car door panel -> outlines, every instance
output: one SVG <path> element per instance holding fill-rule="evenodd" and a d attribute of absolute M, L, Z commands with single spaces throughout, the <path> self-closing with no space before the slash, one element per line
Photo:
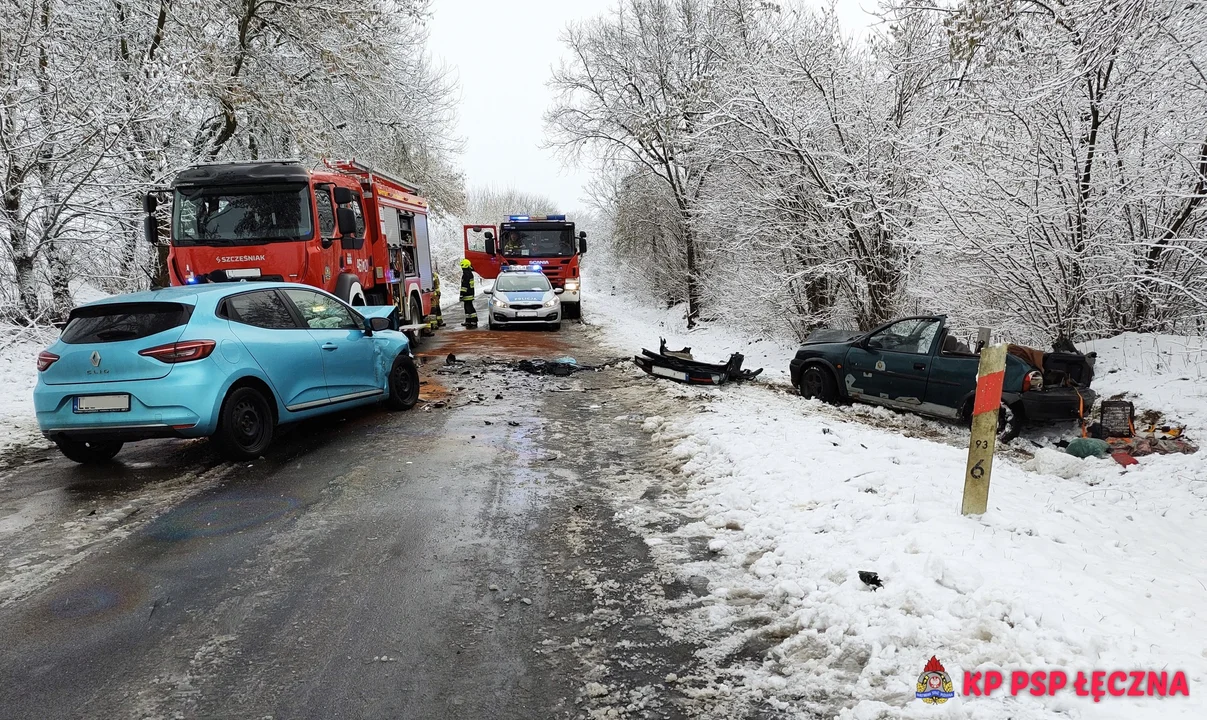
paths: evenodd
<path fill-rule="evenodd" d="M 854 399 L 903 409 L 918 410 L 923 408 L 932 361 L 931 353 L 939 326 L 938 319 L 910 318 L 885 327 L 869 335 L 867 342 L 855 345 L 848 351 L 845 378 L 847 394 Z"/>
<path fill-rule="evenodd" d="M 269 289 L 235 295 L 226 299 L 226 311 L 232 334 L 239 340 L 266 375 L 275 393 L 287 409 L 299 409 L 327 402 L 327 391 L 321 350 L 307 329 L 298 326 L 285 301 L 275 290 Z"/>
<path fill-rule="evenodd" d="M 290 288 L 283 290 L 309 328 L 309 332 L 320 349 L 326 383 L 328 399 L 334 402 L 348 401 L 381 393 L 384 382 L 377 357 L 376 342 L 363 330 L 363 320 L 350 308 L 331 296 L 311 290 Z"/>
<path fill-rule="evenodd" d="M 940 352 L 934 357 L 927 390 L 926 403 L 959 412 L 961 403 L 975 390 L 979 361 L 979 357 L 975 356 L 945 354 Z"/>

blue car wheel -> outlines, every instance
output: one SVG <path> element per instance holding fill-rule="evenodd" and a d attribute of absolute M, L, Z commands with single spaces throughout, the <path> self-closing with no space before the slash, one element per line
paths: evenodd
<path fill-rule="evenodd" d="M 400 354 L 393 363 L 389 379 L 389 396 L 385 405 L 392 410 L 406 410 L 411 408 L 417 403 L 419 394 L 419 381 L 418 372 L 413 359 L 405 354 Z"/>
<path fill-rule="evenodd" d="M 213 438 L 222 454 L 230 460 L 245 460 L 259 457 L 270 445 L 274 432 L 275 420 L 268 400 L 257 390 L 251 387 L 244 386 L 236 388 L 229 393 L 221 408 L 218 429 Z"/>

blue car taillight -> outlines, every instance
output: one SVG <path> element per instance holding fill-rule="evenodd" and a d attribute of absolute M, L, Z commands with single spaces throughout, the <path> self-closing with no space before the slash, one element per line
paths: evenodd
<path fill-rule="evenodd" d="M 215 348 L 216 344 L 214 340 L 192 340 L 190 341 L 181 341 L 145 349 L 138 353 L 142 356 L 150 357 L 162 362 L 171 364 L 202 359 L 209 356 Z"/>
<path fill-rule="evenodd" d="M 61 358 L 57 355 L 48 351 L 42 351 L 37 358 L 37 368 L 39 372 L 43 372 L 50 368 L 52 364 Z"/>

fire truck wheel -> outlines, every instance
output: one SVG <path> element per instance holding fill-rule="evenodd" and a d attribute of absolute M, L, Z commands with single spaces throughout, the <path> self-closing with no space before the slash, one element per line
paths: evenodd
<path fill-rule="evenodd" d="M 349 274 L 343 274 L 337 280 L 334 294 L 348 304 L 354 306 L 365 306 L 365 297 L 363 288 L 355 275 Z"/>
<path fill-rule="evenodd" d="M 231 460 L 245 460 L 259 457 L 269 446 L 273 438 L 275 423 L 273 410 L 264 395 L 255 388 L 244 385 L 231 390 L 223 403 L 220 413 L 218 429 L 213 438 L 221 454 Z"/>
<path fill-rule="evenodd" d="M 413 359 L 405 354 L 400 354 L 394 361 L 389 378 L 389 395 L 386 401 L 387 408 L 391 410 L 407 410 L 413 407 L 418 401 L 420 386 L 418 372 Z"/>
<path fill-rule="evenodd" d="M 422 307 L 418 297 L 412 294 L 409 301 L 409 317 L 408 324 L 417 324 L 423 321 Z M 409 331 L 406 333 L 410 341 L 412 348 L 416 348 L 421 345 L 423 338 L 423 331 Z"/>

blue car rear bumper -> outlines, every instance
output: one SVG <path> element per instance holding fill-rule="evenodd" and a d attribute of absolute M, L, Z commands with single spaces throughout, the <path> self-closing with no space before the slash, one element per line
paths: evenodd
<path fill-rule="evenodd" d="M 173 367 L 168 376 L 154 380 L 58 385 L 39 384 L 34 390 L 34 402 L 38 424 L 43 434 L 49 438 L 64 437 L 78 440 L 105 439 L 128 441 L 160 437 L 200 437 L 212 435 L 217 427 L 219 402 L 227 389 L 222 382 L 215 382 L 214 372 L 207 361 L 194 364 L 181 364 Z M 129 411 L 80 413 L 74 411 L 75 397 L 100 394 L 129 394 Z"/>

